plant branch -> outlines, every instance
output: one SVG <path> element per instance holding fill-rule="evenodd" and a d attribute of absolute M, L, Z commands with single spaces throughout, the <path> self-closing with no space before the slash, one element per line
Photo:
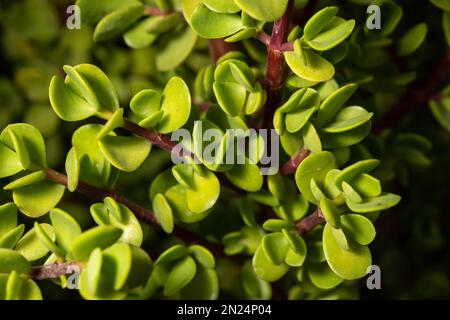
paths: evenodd
<path fill-rule="evenodd" d="M 400 99 L 399 103 L 395 106 L 374 125 L 373 132 L 377 134 L 381 132 L 383 129 L 395 127 L 397 125 L 406 117 L 411 114 L 428 101 L 435 93 L 444 80 L 448 77 L 450 66 L 450 49 L 448 49 L 441 59 L 428 75 L 421 83 L 411 86 L 404 97 Z"/>
<path fill-rule="evenodd" d="M 301 163 L 311 152 L 308 150 L 304 148 L 302 148 L 287 162 L 283 165 L 281 169 L 281 173 L 284 175 L 289 175 L 295 173 L 296 170 Z"/>
<path fill-rule="evenodd" d="M 105 190 L 80 181 L 75 191 L 88 196 L 94 199 L 102 201 L 106 197 L 110 197 L 129 208 L 139 219 L 148 224 L 159 226 L 154 213 L 150 210 L 139 205 L 125 197 L 112 190 Z M 224 254 L 222 246 L 205 240 L 198 235 L 190 231 L 179 226 L 174 227 L 173 235 L 188 244 L 192 244 L 196 243 L 204 246 L 210 250 L 215 256 L 223 256 Z M 68 179 L 67 176 L 50 168 L 46 168 L 45 171 L 47 179 L 62 185 L 67 186 Z"/>
<path fill-rule="evenodd" d="M 59 278 L 64 275 L 68 275 L 73 273 L 78 270 L 82 270 L 82 263 L 75 261 L 71 261 L 73 262 L 57 263 L 37 267 L 33 267 L 30 272 L 30 278 L 36 280 L 55 279 Z"/>
<path fill-rule="evenodd" d="M 303 235 L 312 230 L 318 225 L 319 225 L 325 222 L 325 220 L 322 212 L 320 208 L 318 207 L 314 213 L 296 223 L 295 227 L 299 235 Z"/>
<path fill-rule="evenodd" d="M 171 14 L 174 12 L 168 12 L 164 11 L 159 8 L 153 7 L 147 7 L 146 6 L 145 11 L 148 16 L 166 16 Z"/>

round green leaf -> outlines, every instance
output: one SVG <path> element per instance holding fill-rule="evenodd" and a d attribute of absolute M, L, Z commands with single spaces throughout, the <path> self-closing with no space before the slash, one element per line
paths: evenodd
<path fill-rule="evenodd" d="M 357 242 L 362 245 L 368 245 L 375 239 L 376 231 L 371 221 L 367 218 L 361 215 L 355 214 L 346 214 L 341 217 L 342 223 L 342 228 L 347 236 L 351 238 Z"/>
<path fill-rule="evenodd" d="M 176 185 L 177 181 L 174 177 L 171 170 L 166 170 L 158 175 L 152 182 L 149 192 L 150 199 L 152 202 L 158 193 L 165 194 L 167 190 Z"/>
<path fill-rule="evenodd" d="M 397 195 L 389 193 L 384 193 L 379 196 L 371 198 L 366 198 L 363 202 L 359 203 L 355 203 L 351 201 L 347 200 L 347 204 L 351 211 L 359 213 L 367 213 L 377 211 L 386 210 L 395 206 L 401 201 L 401 197 Z"/>
<path fill-rule="evenodd" d="M 38 171 L 22 177 L 10 183 L 3 188 L 5 190 L 12 190 L 27 186 L 41 181 L 45 180 L 46 176 L 45 172 L 43 171 Z"/>
<path fill-rule="evenodd" d="M 0 142 L 12 150 L 14 150 L 18 153 L 20 162 L 22 162 L 21 153 L 28 158 L 27 162 L 31 161 L 33 163 L 45 167 L 47 166 L 46 155 L 46 150 L 44 140 L 40 132 L 34 127 L 28 124 L 20 123 L 10 125 L 4 129 L 0 136 Z M 17 150 L 15 146 L 22 148 L 22 150 Z M 13 142 L 16 140 L 17 143 Z"/>
<path fill-rule="evenodd" d="M 425 40 L 428 31 L 428 27 L 426 23 L 419 23 L 407 32 L 400 40 L 398 44 L 397 52 L 399 56 L 406 56 L 411 54 L 419 48 Z"/>
<path fill-rule="evenodd" d="M 356 190 L 348 183 L 344 181 L 342 184 L 343 191 L 346 197 L 351 201 L 356 203 L 360 203 L 364 200 L 362 198 Z"/>
<path fill-rule="evenodd" d="M 56 184 L 50 181 L 42 181 L 37 183 L 17 189 L 13 190 L 13 199 L 19 210 L 26 215 L 30 217 L 35 218 L 45 215 L 59 203 L 63 196 L 65 190 L 64 186 Z"/>
<path fill-rule="evenodd" d="M 75 259 L 82 261 L 87 261 L 92 251 L 96 248 L 104 249 L 110 246 L 119 240 L 122 235 L 122 230 L 118 228 L 111 226 L 98 226 L 83 233 L 74 239 L 71 247 L 71 251 Z"/>
<path fill-rule="evenodd" d="M 158 222 L 166 233 L 172 233 L 174 225 L 173 215 L 172 210 L 166 198 L 161 194 L 157 194 L 153 200 L 153 210 L 155 214 L 156 218 Z"/>
<path fill-rule="evenodd" d="M 341 221 L 340 214 L 339 210 L 333 202 L 333 201 L 328 199 L 324 199 L 320 201 L 320 208 L 327 223 L 328 223 L 334 228 L 340 228 Z"/>
<path fill-rule="evenodd" d="M 267 235 L 263 237 L 262 243 L 262 247 L 267 258 L 275 265 L 279 265 L 283 263 L 285 259 L 287 252 L 289 248 L 289 242 L 281 232 L 272 233 Z"/>
<path fill-rule="evenodd" d="M 150 152 L 152 146 L 150 142 L 142 138 L 132 137 L 112 136 L 108 135 L 100 140 L 98 144 L 103 154 L 114 167 L 126 172 L 136 171 L 147 158 Z"/>
<path fill-rule="evenodd" d="M 351 19 L 351 20 L 346 21 L 340 18 L 335 17 L 332 21 L 320 34 L 316 36 L 311 40 L 306 42 L 314 49 L 320 51 L 324 51 L 329 50 L 335 47 L 344 41 L 352 32 L 355 26 L 355 20 Z"/>
<path fill-rule="evenodd" d="M 324 151 L 322 152 L 314 153 L 309 156 L 301 163 L 297 169 L 295 177 L 296 182 L 299 189 L 302 195 L 310 202 L 317 203 L 317 201 L 312 193 L 310 186 L 310 182 L 313 177 L 315 181 L 320 187 L 324 183 L 327 173 L 331 170 L 337 168 L 336 160 L 334 156 L 331 152 Z"/>
<path fill-rule="evenodd" d="M 76 189 L 78 185 L 80 172 L 80 165 L 78 153 L 76 147 L 72 147 L 70 151 L 68 152 L 65 163 L 65 167 L 67 175 L 67 187 L 70 192 L 74 192 Z"/>
<path fill-rule="evenodd" d="M 311 264 L 308 269 L 308 276 L 312 283 L 317 287 L 321 289 L 328 290 L 333 288 L 341 284 L 344 280 L 332 271 L 328 265 L 329 264 L 322 262 L 324 263 Z"/>
<path fill-rule="evenodd" d="M 15 250 L 21 254 L 29 261 L 34 261 L 39 259 L 45 256 L 49 252 L 48 248 L 39 237 L 36 232 L 35 227 L 29 231 L 20 239 L 15 248 Z M 54 230 L 52 226 L 48 224 L 41 224 L 40 227 L 49 237 L 53 242 L 55 239 L 55 234 Z"/>
<path fill-rule="evenodd" d="M 264 21 L 274 21 L 282 17 L 287 9 L 288 4 L 288 0 L 267 0 L 263 1 L 253 0 L 234 0 L 237 6 L 239 7 L 246 13 L 253 18 L 257 20 Z"/>
<path fill-rule="evenodd" d="M 104 17 L 97 25 L 94 32 L 94 41 L 98 42 L 107 40 L 115 37 L 119 35 L 135 23 L 138 19 L 144 15 L 144 6 L 140 3 L 122 7 L 115 10 Z"/>
<path fill-rule="evenodd" d="M 304 35 L 306 40 L 311 40 L 316 37 L 319 33 L 331 23 L 333 19 L 336 15 L 339 9 L 335 6 L 330 6 L 322 9 L 316 13 L 309 19 L 304 28 Z"/>
<path fill-rule="evenodd" d="M 239 84 L 231 82 L 221 83 L 215 82 L 213 86 L 214 92 L 218 102 L 220 106 L 224 112 L 232 116 L 237 116 L 241 111 L 245 103 L 247 97 L 247 93 L 246 89 Z"/>
<path fill-rule="evenodd" d="M 7 203 L 5 204 L 0 206 L 0 235 L 2 235 L 6 233 L 15 228 L 16 228 L 17 224 L 17 208 L 15 204 L 13 203 Z"/>
<path fill-rule="evenodd" d="M 295 112 L 290 113 L 286 115 L 286 128 L 288 132 L 293 133 L 297 132 L 302 129 L 316 110 L 316 109 L 317 108 L 314 107 L 306 109 L 301 109 Z"/>
<path fill-rule="evenodd" d="M 70 252 L 74 239 L 78 237 L 82 232 L 80 227 L 76 220 L 71 216 L 65 212 L 59 209 L 54 209 L 50 211 L 50 217 L 52 225 L 53 225 L 58 245 L 67 252 Z"/>
<path fill-rule="evenodd" d="M 5 233 L 1 233 L 0 240 L 0 248 L 3 248 L 10 249 L 14 248 L 18 241 L 19 241 L 23 234 L 25 229 L 25 226 L 26 225 L 22 224 L 18 226 Z"/>
<path fill-rule="evenodd" d="M 38 237 L 45 246 L 55 255 L 61 258 L 65 257 L 65 251 L 58 247 L 55 243 L 56 236 L 55 235 L 54 228 L 51 229 L 51 233 L 49 236 L 49 233 L 43 228 L 44 224 L 42 225 L 35 221 L 34 226 L 35 233 L 36 233 Z"/>
<path fill-rule="evenodd" d="M 148 281 L 149 278 L 153 269 L 153 263 L 151 259 L 147 253 L 143 249 L 133 246 L 131 246 L 132 259 L 131 270 L 128 277 L 127 282 L 131 289 L 139 286 Z"/>
<path fill-rule="evenodd" d="M 295 51 L 289 51 L 284 53 L 286 62 L 294 73 L 303 78 L 310 81 L 314 81 L 321 82 L 330 80 L 334 76 L 335 72 L 334 66 L 324 58 L 310 50 L 306 50 L 301 49 L 299 52 Z M 298 46 L 302 45 L 298 41 Z"/>
<path fill-rule="evenodd" d="M 329 133 L 338 133 L 342 132 L 349 131 L 362 125 L 370 120 L 374 114 L 367 112 L 364 108 L 357 106 L 352 106 L 342 109 L 336 116 L 335 121 L 321 129 L 321 131 Z"/>
<path fill-rule="evenodd" d="M 156 60 L 155 60 L 157 69 L 163 72 L 166 72 L 174 69 L 184 62 L 192 52 L 197 41 L 197 34 L 189 27 L 185 27 L 182 31 L 174 30 L 170 33 L 165 34 L 162 38 L 156 54 Z"/>
<path fill-rule="evenodd" d="M 206 211 L 213 207 L 217 200 L 220 194 L 220 185 L 219 181 L 215 175 L 208 170 L 203 170 L 202 174 L 195 173 L 192 187 L 187 189 L 186 194 L 186 199 L 189 210 L 194 213 L 201 213 Z"/>
<path fill-rule="evenodd" d="M 194 213 L 188 209 L 187 197 L 187 193 L 188 189 L 181 185 L 177 185 L 170 188 L 165 194 L 166 198 L 171 206 L 174 216 L 180 220 L 185 223 L 194 223 L 204 219 L 210 212 L 209 210 L 201 213 Z M 210 203 L 211 198 L 209 199 L 203 199 L 201 206 L 202 207 L 206 204 Z M 194 195 L 197 196 L 197 194 Z"/>
<path fill-rule="evenodd" d="M 22 285 L 18 298 L 20 300 L 41 300 L 43 299 L 42 294 L 39 287 L 33 280 L 29 279 L 27 279 Z"/>
<path fill-rule="evenodd" d="M 351 182 L 351 186 L 363 197 L 375 197 L 380 195 L 382 191 L 381 184 L 379 180 L 367 174 L 363 173 L 355 177 Z"/>
<path fill-rule="evenodd" d="M 236 5 L 234 0 L 201 0 L 202 3 L 210 9 L 217 12 L 222 13 L 235 13 L 241 10 L 240 9 L 237 5 Z"/>
<path fill-rule="evenodd" d="M 360 245 L 349 239 L 349 250 L 343 250 L 336 240 L 332 233 L 332 226 L 326 224 L 323 233 L 323 248 L 326 259 L 330 268 L 340 277 L 347 280 L 353 280 L 366 276 L 367 268 L 372 264 L 372 260 L 370 250 L 365 246 Z"/>
<path fill-rule="evenodd" d="M 19 172 L 23 170 L 22 166 L 17 154 L 11 149 L 1 143 L 0 144 L 0 161 L 2 164 L 0 167 L 0 178 L 8 177 L 14 175 Z"/>
<path fill-rule="evenodd" d="M 370 172 L 374 169 L 379 165 L 380 161 L 376 159 L 368 159 L 370 160 L 365 160 L 359 161 L 349 166 L 340 172 L 336 177 L 335 184 L 339 187 L 341 187 L 343 181 L 352 181 L 352 179 L 361 174 Z"/>
<path fill-rule="evenodd" d="M 255 272 L 259 278 L 271 282 L 273 282 L 278 280 L 286 274 L 289 269 L 287 265 L 283 263 L 279 265 L 274 265 L 266 256 L 262 247 L 263 246 L 259 246 L 255 253 L 253 257 L 252 263 Z"/>
<path fill-rule="evenodd" d="M 197 266 L 197 270 L 193 279 L 186 286 L 181 289 L 180 294 L 180 299 L 187 299 L 210 300 L 214 300 L 218 298 L 219 288 L 218 277 L 215 271 L 204 267 L 200 265 L 201 266 Z"/>
<path fill-rule="evenodd" d="M 262 188 L 263 182 L 263 177 L 258 166 L 250 163 L 235 165 L 231 170 L 226 173 L 227 178 L 236 186 L 246 191 L 250 192 L 254 192 L 258 191 Z"/>
<path fill-rule="evenodd" d="M 193 245 L 189 247 L 189 249 L 192 253 L 193 257 L 202 265 L 206 268 L 211 268 L 211 269 L 215 267 L 215 261 L 214 257 L 210 251 L 203 247 L 198 245 Z"/>
<path fill-rule="evenodd" d="M 184 258 L 179 262 L 177 262 L 170 272 L 164 287 L 164 295 L 169 296 L 173 295 L 187 285 L 194 277 L 196 273 L 197 269 L 196 263 L 193 258 L 188 256 Z"/>
<path fill-rule="evenodd" d="M 219 38 L 223 38 L 231 35 L 244 28 L 241 19 L 239 15 L 233 14 L 218 13 L 210 10 L 206 7 L 202 5 L 198 5 L 193 12 L 190 18 L 190 22 L 192 27 L 201 37 L 209 39 Z"/>
<path fill-rule="evenodd" d="M 20 254 L 16 249 L 16 251 L 8 249 L 0 248 L 0 273 L 9 273 L 14 270 L 18 273 L 23 274 L 27 274 L 30 269 L 30 264 L 24 256 Z"/>
<path fill-rule="evenodd" d="M 162 99 L 161 110 L 164 111 L 164 115 L 161 121 L 158 125 L 158 131 L 163 134 L 170 133 L 182 127 L 187 121 L 189 117 L 191 109 L 191 98 L 189 89 L 184 81 L 178 77 L 172 77 L 167 84 L 164 90 Z"/>
<path fill-rule="evenodd" d="M 149 46 L 157 39 L 159 35 L 155 33 L 148 32 L 149 27 L 153 25 L 155 20 L 162 17 L 158 17 L 153 16 L 142 20 L 137 23 L 124 33 L 123 38 L 125 43 L 130 47 L 137 50 L 145 48 Z"/>
<path fill-rule="evenodd" d="M 132 264 L 132 255 L 131 250 L 129 245 L 125 243 L 117 243 L 103 251 L 103 255 L 102 274 L 105 278 L 112 286 L 114 290 L 118 291 L 122 289 L 127 281 L 129 275 L 131 270 Z"/>
<path fill-rule="evenodd" d="M 155 265 L 161 265 L 168 264 L 172 262 L 182 258 L 188 255 L 189 251 L 185 246 L 181 245 L 175 245 L 173 246 L 162 253 L 157 260 L 156 259 Z"/>

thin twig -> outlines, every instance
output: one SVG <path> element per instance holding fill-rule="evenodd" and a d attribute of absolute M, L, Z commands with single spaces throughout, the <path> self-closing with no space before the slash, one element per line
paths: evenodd
<path fill-rule="evenodd" d="M 322 212 L 320 208 L 318 207 L 314 213 L 296 223 L 295 227 L 299 235 L 303 235 L 309 232 L 315 228 L 317 226 L 324 223 L 325 219 Z"/>
<path fill-rule="evenodd" d="M 298 167 L 305 158 L 311 153 L 309 150 L 303 148 L 297 152 L 291 159 L 282 166 L 281 171 L 281 172 L 284 175 L 294 174 Z"/>
<path fill-rule="evenodd" d="M 70 261 L 72 262 L 58 263 L 50 264 L 42 266 L 37 267 L 33 267 L 30 272 L 30 278 L 36 280 L 55 279 L 59 278 L 64 275 L 68 275 L 81 270 L 83 266 L 80 262 L 74 261 Z"/>

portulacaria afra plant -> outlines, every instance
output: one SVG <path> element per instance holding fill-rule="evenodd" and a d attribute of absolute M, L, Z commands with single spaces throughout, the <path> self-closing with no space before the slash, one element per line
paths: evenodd
<path fill-rule="evenodd" d="M 128 101 L 123 102 L 109 74 L 93 64 L 64 65 L 49 83 L 49 100 L 55 114 L 67 124 L 72 134 L 66 145 L 65 165 L 50 167 L 46 158 L 46 144 L 40 131 L 29 123 L 14 123 L 3 129 L 0 136 L 0 177 L 13 200 L 0 206 L 0 299 L 42 299 L 38 281 L 49 279 L 62 288 L 77 289 L 84 299 L 156 299 L 163 298 L 214 299 L 219 298 L 268 299 L 275 297 L 301 299 L 357 297 L 357 280 L 365 277 L 373 263 L 369 247 L 376 237 L 375 220 L 400 202 L 400 196 L 389 192 L 389 181 L 406 179 L 410 170 L 429 167 L 430 141 L 415 133 L 389 130 L 411 110 L 430 100 L 432 112 L 443 126 L 450 129 L 448 89 L 438 90 L 447 73 L 450 60 L 449 53 L 420 88 L 404 96 L 407 85 L 423 77 L 421 72 L 405 69 L 404 61 L 419 54 L 429 30 L 425 22 L 408 26 L 408 32 L 398 31 L 404 9 L 391 0 L 375 1 L 381 13 L 380 28 L 371 28 L 374 17 L 365 12 L 372 1 L 353 0 L 334 6 L 331 1 L 297 0 L 174 0 L 144 1 L 78 0 L 83 28 L 93 28 L 93 41 L 107 44 L 118 41 L 134 50 L 155 49 L 146 62 L 154 69 L 155 84 L 136 90 Z M 91 200 L 90 208 L 84 207 L 84 215 L 90 215 L 95 226 L 81 225 L 73 213 L 60 207 L 61 200 L 71 193 L 81 193 Z M 444 32 L 450 39 L 449 1 L 431 1 L 444 11 Z M 157 176 L 143 182 L 137 173 L 144 167 L 157 167 Z"/>

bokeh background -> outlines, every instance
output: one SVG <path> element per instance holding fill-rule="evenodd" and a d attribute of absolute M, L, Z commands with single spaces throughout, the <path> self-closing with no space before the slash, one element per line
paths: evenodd
<path fill-rule="evenodd" d="M 70 0 L 0 0 L 0 131 L 9 123 L 28 122 L 37 127 L 44 135 L 48 151 L 49 166 L 62 170 L 72 133 L 80 124 L 62 123 L 53 112 L 48 101 L 48 86 L 52 76 L 61 72 L 64 64 L 94 63 L 109 75 L 119 92 L 121 103 L 126 106 L 133 95 L 144 88 L 159 88 L 168 75 L 160 75 L 153 64 L 154 48 L 134 50 L 125 46 L 120 40 L 101 44 L 94 44 L 92 40 L 92 29 L 85 26 L 80 30 L 70 30 L 65 27 L 67 6 L 74 3 Z M 401 130 L 422 134 L 432 142 L 434 148 L 430 154 L 431 166 L 422 170 L 406 170 L 391 181 L 389 187 L 391 191 L 402 195 L 403 200 L 399 206 L 387 212 L 376 222 L 377 238 L 371 246 L 375 264 L 381 267 L 382 290 L 367 290 L 364 279 L 360 281 L 360 297 L 366 299 L 450 299 L 449 211 L 450 203 L 450 134 L 439 126 L 426 105 L 401 126 Z M 142 204 L 149 205 L 146 194 L 150 181 L 170 160 L 168 155 L 155 149 L 147 163 L 138 171 L 132 174 L 123 175 L 117 185 L 129 193 Z M 414 21 L 426 20 L 430 29 L 424 51 L 442 51 L 444 42 L 439 20 L 440 12 L 424 0 L 400 1 L 405 9 L 404 19 Z M 61 207 L 73 213 L 85 228 L 92 223 L 88 212 L 89 203 L 86 198 L 67 194 Z M 76 293 L 61 289 L 49 282 L 41 285 L 46 298 L 55 299 L 77 297 Z M 199 42 L 198 53 L 189 59 L 208 60 L 207 44 Z M 425 62 L 413 67 L 420 71 L 429 68 L 433 62 L 434 57 L 432 53 Z M 195 75 L 188 67 L 182 67 L 178 72 L 192 79 Z M 10 194 L 0 190 L 0 203 L 10 201 Z"/>

